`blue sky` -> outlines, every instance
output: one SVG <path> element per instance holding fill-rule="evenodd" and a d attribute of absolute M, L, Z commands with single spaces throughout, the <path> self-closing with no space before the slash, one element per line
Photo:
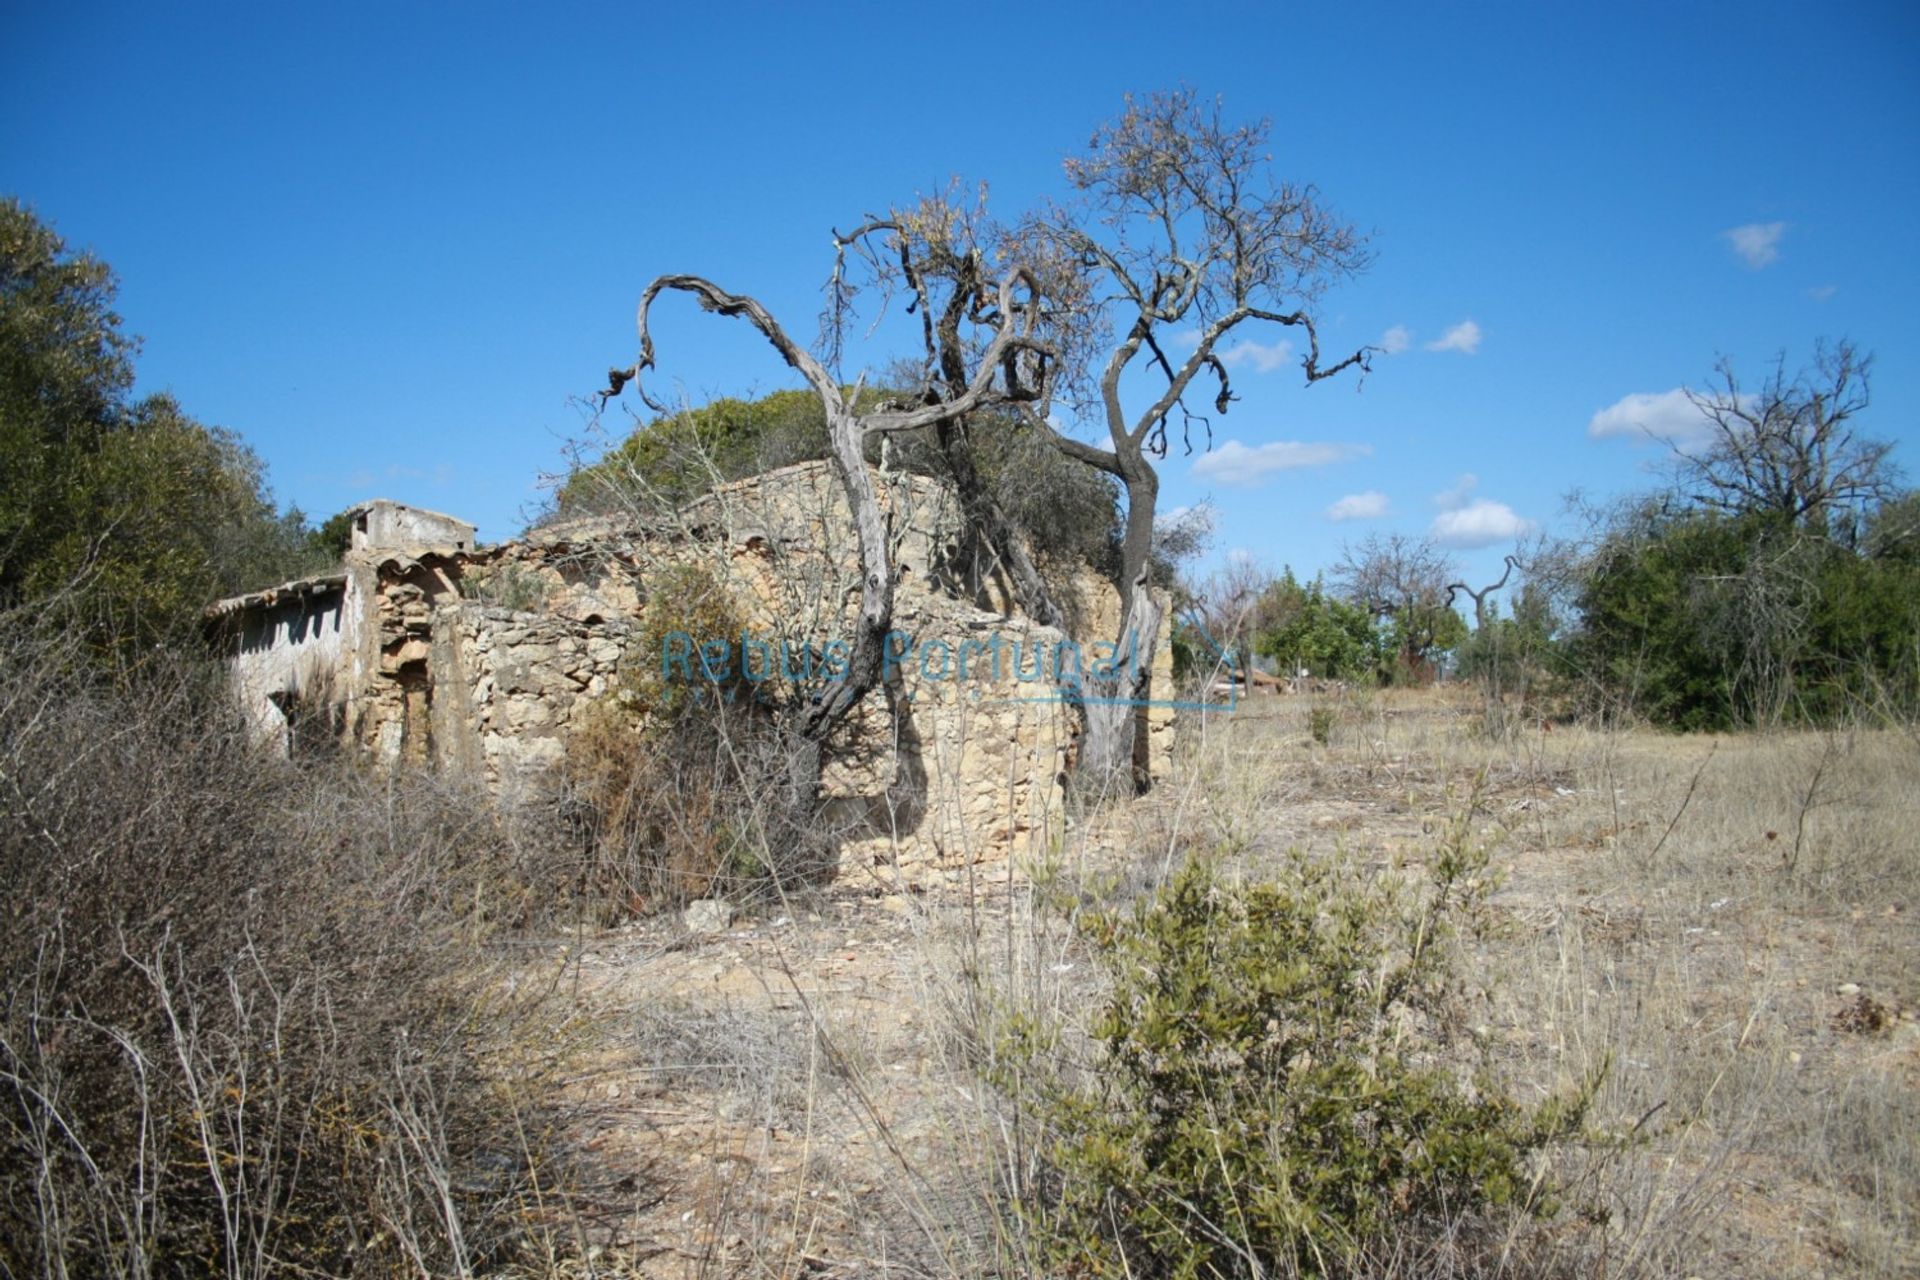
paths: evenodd
<path fill-rule="evenodd" d="M 467 516 L 491 539 L 514 534 L 582 423 L 568 402 L 631 357 L 633 303 L 654 274 L 693 270 L 762 299 L 796 331 L 813 332 L 832 228 L 960 177 L 988 181 L 1003 213 L 1063 192 L 1059 164 L 1132 92 L 1189 84 L 1240 117 L 1272 117 L 1274 162 L 1373 235 L 1376 265 L 1324 299 L 1325 342 L 1405 345 L 1367 378 L 1301 388 L 1297 368 L 1264 348 L 1239 353 L 1240 404 L 1215 426 L 1221 454 L 1166 463 L 1163 507 L 1213 500 L 1220 520 L 1216 556 L 1240 550 L 1311 573 L 1368 532 L 1438 533 L 1472 569 L 1496 565 L 1515 527 L 1561 523 L 1561 497 L 1577 485 L 1600 496 L 1646 485 L 1658 450 L 1607 430 L 1660 416 L 1724 354 L 1756 378 L 1776 352 L 1802 363 L 1818 337 L 1848 337 L 1877 354 L 1868 432 L 1895 441 L 1911 474 L 1919 399 L 1920 12 L 1911 5 L 1219 5 L 1188 13 L 1163 5 L 319 6 L 20 3 L 0 14 L 0 185 L 116 268 L 127 326 L 144 336 L 141 390 L 172 389 L 196 417 L 240 430 L 269 463 L 277 495 L 319 517 L 375 493 Z M 694 400 L 792 385 L 763 343 L 686 305 L 660 318 L 661 376 Z"/>

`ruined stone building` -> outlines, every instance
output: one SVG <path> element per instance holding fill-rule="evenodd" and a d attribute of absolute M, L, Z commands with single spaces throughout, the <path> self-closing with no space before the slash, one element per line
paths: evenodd
<path fill-rule="evenodd" d="M 351 544 L 338 571 L 219 602 L 208 609 L 209 626 L 227 656 L 246 716 L 263 741 L 284 752 L 343 742 L 385 763 L 415 762 L 476 777 L 509 803 L 553 794 L 569 738 L 598 699 L 615 695 L 639 664 L 662 664 L 663 654 L 641 652 L 639 621 L 653 583 L 671 566 L 699 562 L 723 582 L 755 637 L 802 645 L 840 634 L 858 601 L 858 561 L 844 496 L 827 463 L 804 463 L 724 486 L 664 521 L 596 519 L 551 525 L 510 543 L 477 547 L 474 526 L 441 514 L 380 500 L 354 510 Z M 870 695 L 839 733 L 822 786 L 858 852 L 903 861 L 962 862 L 1024 849 L 1057 830 L 1076 720 L 1041 676 L 1040 657 L 1070 638 L 1024 617 L 1003 580 L 969 547 L 952 491 L 926 476 L 875 474 L 893 534 L 897 581 L 894 625 L 910 648 L 892 670 L 895 696 Z M 1110 584 L 1083 570 L 1070 588 L 1081 638 L 1112 636 L 1119 602 Z M 1150 712 L 1148 742 L 1156 759 L 1171 745 L 1171 713 Z M 1157 687 L 1169 687 L 1170 653 L 1155 654 Z"/>

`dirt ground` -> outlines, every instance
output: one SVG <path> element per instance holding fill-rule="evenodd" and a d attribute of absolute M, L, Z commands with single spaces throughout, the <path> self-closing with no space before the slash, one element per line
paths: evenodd
<path fill-rule="evenodd" d="M 1146 891 L 1194 848 L 1225 849 L 1246 876 L 1292 849 L 1416 868 L 1464 812 L 1499 876 L 1490 925 L 1473 943 L 1463 997 L 1474 1040 L 1521 1098 L 1541 1097 L 1606 1067 L 1595 1126 L 1630 1141 L 1570 1150 L 1554 1170 L 1568 1185 L 1558 1270 L 1606 1276 L 1905 1275 L 1920 1273 L 1920 953 L 1913 896 L 1920 887 L 1920 743 L 1898 727 L 1708 738 L 1527 723 L 1495 736 L 1471 696 L 1428 693 L 1253 698 L 1231 715 L 1190 716 L 1175 776 L 1145 798 L 1069 823 L 1044 865 L 981 864 L 917 874 L 887 867 L 845 870 L 836 884 L 745 910 L 725 932 L 697 936 L 668 916 L 581 939 L 549 958 L 591 1047 L 566 1089 L 567 1135 L 583 1170 L 559 1243 L 578 1269 L 663 1277 L 1019 1274 L 1018 1250 L 994 1208 L 1006 1134 L 966 1052 L 970 1002 L 1003 990 L 1073 1014 L 1098 997 L 1096 969 L 1058 904 L 1062 887 L 1092 904 Z"/>

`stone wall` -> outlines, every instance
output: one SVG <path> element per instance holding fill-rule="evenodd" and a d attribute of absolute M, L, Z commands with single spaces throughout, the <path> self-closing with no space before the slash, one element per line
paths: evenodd
<path fill-rule="evenodd" d="M 611 692 L 628 660 L 635 628 L 623 618 L 589 623 L 563 617 L 462 601 L 444 605 L 435 612 L 431 652 L 435 758 L 440 765 L 483 777 L 504 800 L 531 800 L 549 789 L 565 757 L 566 739 L 593 702 Z"/>

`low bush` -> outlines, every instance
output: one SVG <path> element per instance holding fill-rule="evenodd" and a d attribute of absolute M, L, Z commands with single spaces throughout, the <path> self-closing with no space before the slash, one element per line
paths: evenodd
<path fill-rule="evenodd" d="M 1069 1028 L 1029 1016 L 1008 1016 L 994 1073 L 1003 1092 L 1031 1110 L 1047 1177 L 1020 1208 L 1048 1264 L 1067 1274 L 1228 1277 L 1365 1274 L 1387 1260 L 1471 1248 L 1513 1215 L 1552 1209 L 1534 1157 L 1578 1126 L 1598 1081 L 1542 1107 L 1523 1107 L 1486 1076 L 1468 1078 L 1450 1057 L 1448 932 L 1484 893 L 1485 855 L 1472 848 L 1463 825 L 1449 841 L 1424 889 L 1295 856 L 1280 883 L 1234 884 L 1213 858 L 1197 857 L 1133 909 L 1095 917 L 1089 934 L 1109 984 L 1090 1026 L 1092 1057 L 1082 1072 L 1067 1071 Z"/>

